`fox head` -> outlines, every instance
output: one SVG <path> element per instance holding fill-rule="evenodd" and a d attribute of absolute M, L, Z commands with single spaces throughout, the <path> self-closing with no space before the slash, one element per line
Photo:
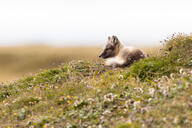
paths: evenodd
<path fill-rule="evenodd" d="M 118 54 L 120 45 L 120 42 L 116 36 L 111 36 L 113 37 L 108 37 L 107 43 L 102 53 L 101 53 L 99 57 L 103 58 L 104 59 L 116 56 Z"/>

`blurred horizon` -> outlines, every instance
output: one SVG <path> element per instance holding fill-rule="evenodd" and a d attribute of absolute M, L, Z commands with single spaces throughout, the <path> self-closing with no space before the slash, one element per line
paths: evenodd
<path fill-rule="evenodd" d="M 132 1 L 128 0 L 92 0 L 94 1 L 84 0 L 79 1 L 77 0 L 36 0 L 30 1 L 22 0 L 8 0 L 4 1 L 0 1 L 0 46 L 32 45 L 38 45 L 65 46 L 101 46 L 105 44 L 108 36 L 116 35 L 119 37 L 120 41 L 127 45 L 144 46 L 155 45 L 159 45 L 159 42 L 174 33 L 190 33 L 192 29 L 191 23 L 192 19 L 191 15 L 192 9 L 191 7 L 192 1 L 188 0 L 148 0 L 142 1 L 136 0 Z"/>

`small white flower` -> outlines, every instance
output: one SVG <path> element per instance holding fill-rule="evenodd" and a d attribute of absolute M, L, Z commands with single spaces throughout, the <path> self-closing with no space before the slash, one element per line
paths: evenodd
<path fill-rule="evenodd" d="M 103 113 L 103 115 L 107 115 L 111 113 L 111 111 L 109 110 L 105 110 Z"/>
<path fill-rule="evenodd" d="M 125 113 L 129 110 L 127 109 L 123 109 Z"/>
<path fill-rule="evenodd" d="M 173 121 L 174 124 L 177 124 L 178 122 L 178 117 L 175 117 Z"/>
<path fill-rule="evenodd" d="M 122 79 L 123 79 L 123 75 L 119 75 L 119 78 Z"/>
<path fill-rule="evenodd" d="M 133 103 L 133 106 L 136 107 L 140 105 L 140 101 L 137 101 Z"/>
<path fill-rule="evenodd" d="M 133 88 L 136 90 L 142 93 L 143 93 L 143 89 L 141 88 Z"/>
<path fill-rule="evenodd" d="M 171 73 L 170 76 L 171 79 L 174 79 L 174 73 Z"/>
<path fill-rule="evenodd" d="M 149 93 L 153 98 L 155 91 L 155 89 L 153 88 L 149 88 Z"/>
<path fill-rule="evenodd" d="M 104 95 L 104 101 L 110 102 L 113 101 L 113 94 L 111 93 Z"/>
<path fill-rule="evenodd" d="M 168 81 L 170 79 L 166 76 L 162 76 L 162 78 L 166 81 Z"/>
<path fill-rule="evenodd" d="M 163 121 L 167 121 L 166 116 L 165 118 L 164 116 Z"/>
<path fill-rule="evenodd" d="M 75 108 L 76 107 L 82 103 L 84 101 L 82 100 L 76 100 L 74 103 Z"/>
<path fill-rule="evenodd" d="M 97 128 L 103 128 L 101 124 L 97 126 L 99 127 Z"/>
<path fill-rule="evenodd" d="M 114 94 L 116 95 L 113 95 L 113 98 L 116 99 L 118 98 L 118 95 Z"/>
<path fill-rule="evenodd" d="M 152 101 L 152 98 L 150 98 L 149 97 L 148 102 Z"/>
<path fill-rule="evenodd" d="M 105 119 L 105 117 L 103 116 L 101 116 L 100 119 L 101 120 Z"/>
<path fill-rule="evenodd" d="M 181 74 L 183 73 L 183 69 L 181 68 L 179 71 L 180 75 Z"/>
<path fill-rule="evenodd" d="M 142 94 L 144 92 L 142 88 L 139 88 L 139 90 Z"/>
<path fill-rule="evenodd" d="M 164 89 L 161 91 L 164 97 L 168 96 L 168 92 L 167 89 Z"/>
<path fill-rule="evenodd" d="M 67 123 L 66 126 L 67 128 L 71 128 L 73 126 L 69 123 Z"/>
<path fill-rule="evenodd" d="M 114 95 L 111 93 L 104 95 L 104 102 L 113 102 L 114 100 L 115 99 L 119 96 L 115 95 Z"/>

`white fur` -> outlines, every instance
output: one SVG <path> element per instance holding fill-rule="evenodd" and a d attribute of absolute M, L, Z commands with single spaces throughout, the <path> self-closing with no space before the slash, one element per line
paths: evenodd
<path fill-rule="evenodd" d="M 112 66 L 121 65 L 126 61 L 118 56 L 115 57 L 109 58 L 108 58 L 105 63 L 107 66 Z"/>
<path fill-rule="evenodd" d="M 125 47 L 121 44 L 121 48 L 120 51 L 117 56 L 110 58 L 106 59 L 105 64 L 108 66 L 114 66 L 115 68 L 116 65 L 120 65 L 124 64 L 125 60 L 126 59 L 122 58 L 121 53 L 123 50 L 123 49 L 127 48 Z M 133 48 L 131 47 L 127 47 L 131 50 Z"/>
<path fill-rule="evenodd" d="M 128 51 L 130 52 L 136 49 L 135 47 L 125 46 L 122 44 L 121 43 L 121 47 L 119 52 L 117 56 L 110 58 L 106 59 L 105 64 L 105 65 L 109 66 L 116 67 L 119 65 L 123 65 L 125 62 L 127 58 L 123 58 L 122 55 L 123 54 Z"/>
<path fill-rule="evenodd" d="M 122 44 L 121 43 L 116 36 L 112 36 L 112 38 L 110 37 L 108 37 L 108 41 L 106 47 L 103 52 L 100 56 L 101 58 L 102 54 L 104 54 L 107 50 L 107 48 L 111 48 L 110 47 L 110 45 L 112 45 L 117 48 L 115 48 L 111 53 L 110 52 L 109 50 L 108 53 L 109 54 L 112 54 L 114 57 L 107 58 L 105 62 L 105 65 L 115 67 L 121 67 L 129 65 L 135 61 L 136 60 L 140 60 L 138 59 L 144 58 L 145 54 L 140 50 L 136 48 L 132 47 L 128 46 L 130 47 L 125 46 Z"/>

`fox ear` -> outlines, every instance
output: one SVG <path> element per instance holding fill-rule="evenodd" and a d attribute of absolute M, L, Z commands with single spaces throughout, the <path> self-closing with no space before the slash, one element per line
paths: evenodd
<path fill-rule="evenodd" d="M 119 43 L 119 41 L 117 37 L 113 35 L 112 38 L 112 43 L 115 45 Z"/>
<path fill-rule="evenodd" d="M 108 40 L 112 39 L 110 38 L 112 37 L 108 36 Z"/>

